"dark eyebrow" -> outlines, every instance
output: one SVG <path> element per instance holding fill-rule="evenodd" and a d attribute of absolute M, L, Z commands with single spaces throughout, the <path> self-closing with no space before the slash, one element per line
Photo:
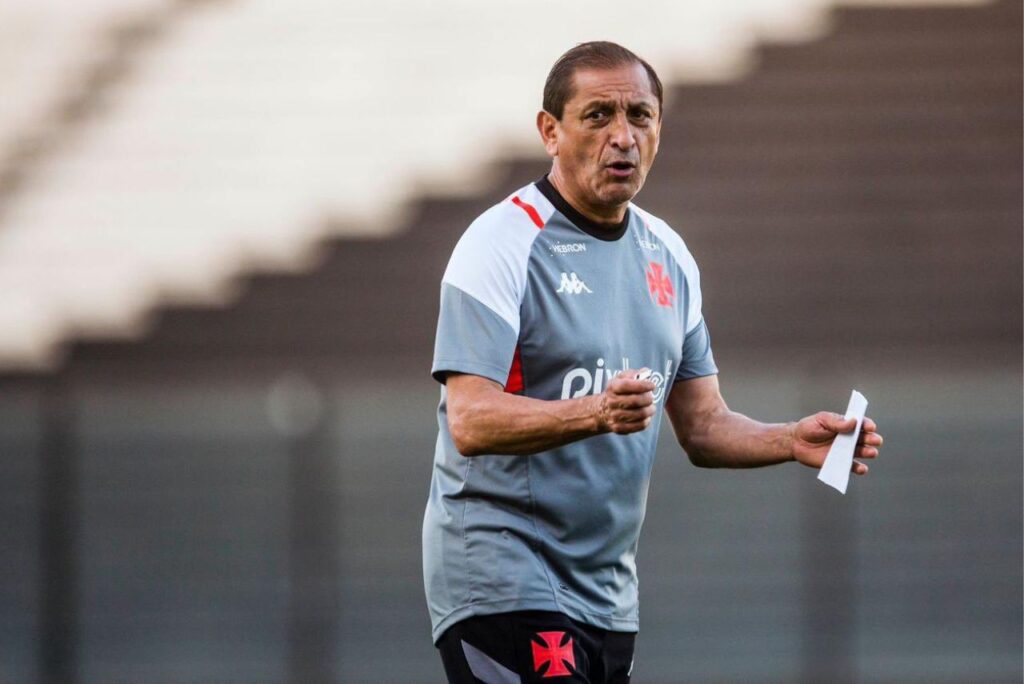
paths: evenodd
<path fill-rule="evenodd" d="M 583 108 L 584 111 L 590 110 L 595 108 L 608 109 L 614 109 L 617 104 L 614 100 L 593 100 L 586 103 Z"/>
<path fill-rule="evenodd" d="M 589 111 L 595 109 L 615 109 L 619 104 L 617 100 L 590 100 L 583 106 L 582 111 Z M 656 111 L 656 106 L 654 102 L 649 100 L 644 99 L 629 102 L 626 109 L 646 108 L 652 112 Z"/>

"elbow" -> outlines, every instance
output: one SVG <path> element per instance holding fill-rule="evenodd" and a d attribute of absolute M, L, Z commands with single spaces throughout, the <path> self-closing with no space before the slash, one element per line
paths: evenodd
<path fill-rule="evenodd" d="M 453 434 L 453 441 L 458 452 L 462 457 L 474 457 L 488 453 L 479 444 L 464 436 L 458 437 Z"/>
<path fill-rule="evenodd" d="M 457 451 L 464 457 L 473 457 L 487 453 L 484 445 L 464 416 L 449 414 L 448 421 L 450 435 Z"/>
<path fill-rule="evenodd" d="M 687 456 L 690 462 L 695 466 L 701 468 L 715 468 L 719 466 L 709 455 L 701 450 L 698 445 L 691 440 L 679 440 L 679 444 Z"/>
<path fill-rule="evenodd" d="M 689 460 L 694 466 L 701 468 L 715 468 L 719 467 L 717 463 L 698 453 L 693 453 L 687 452 Z"/>

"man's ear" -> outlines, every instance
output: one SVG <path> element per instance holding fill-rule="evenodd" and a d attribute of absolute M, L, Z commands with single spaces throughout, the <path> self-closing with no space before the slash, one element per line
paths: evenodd
<path fill-rule="evenodd" d="M 556 157 L 558 153 L 558 121 L 553 115 L 546 111 L 542 110 L 537 113 L 536 123 L 537 128 L 547 153 L 552 158 Z"/>

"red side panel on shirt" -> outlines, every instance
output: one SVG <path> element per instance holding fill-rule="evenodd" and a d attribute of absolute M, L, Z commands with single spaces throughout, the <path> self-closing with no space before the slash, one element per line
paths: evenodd
<path fill-rule="evenodd" d="M 527 213 L 538 229 L 544 229 L 544 222 L 535 208 L 530 204 L 525 202 L 516 196 L 513 196 L 511 200 L 512 202 L 521 208 Z"/>
<path fill-rule="evenodd" d="M 507 381 L 504 388 L 505 392 L 510 393 L 521 392 L 524 388 L 521 359 L 521 354 L 519 344 L 515 349 L 513 358 Z"/>
<path fill-rule="evenodd" d="M 522 371 L 521 354 L 519 344 L 515 349 L 513 358 L 505 388 L 505 392 L 512 393 L 521 392 L 524 388 L 524 383 Z M 512 196 L 511 201 L 525 211 L 538 229 L 544 229 L 544 222 L 534 206 L 522 200 L 517 196 Z"/>

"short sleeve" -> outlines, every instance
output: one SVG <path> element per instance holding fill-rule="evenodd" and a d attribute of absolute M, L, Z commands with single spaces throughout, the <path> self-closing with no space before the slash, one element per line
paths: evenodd
<path fill-rule="evenodd" d="M 674 382 L 710 375 L 717 374 L 718 370 L 714 360 L 710 342 L 710 337 L 706 323 L 702 316 L 698 324 L 689 332 L 685 334 L 680 364 L 674 379 Z"/>
<path fill-rule="evenodd" d="M 526 272 L 530 251 L 539 231 L 523 211 L 508 201 L 489 209 L 472 224 L 456 245 L 442 281 L 438 323 L 431 374 L 437 381 L 444 383 L 448 372 L 469 373 L 486 377 L 504 385 L 508 377 L 520 331 L 520 309 L 526 281 Z"/>
<path fill-rule="evenodd" d="M 483 376 L 504 385 L 508 376 L 518 335 L 511 325 L 483 303 L 460 289 L 448 283 L 442 283 L 440 309 L 431 375 L 444 384 L 447 372 L 460 372 Z"/>

